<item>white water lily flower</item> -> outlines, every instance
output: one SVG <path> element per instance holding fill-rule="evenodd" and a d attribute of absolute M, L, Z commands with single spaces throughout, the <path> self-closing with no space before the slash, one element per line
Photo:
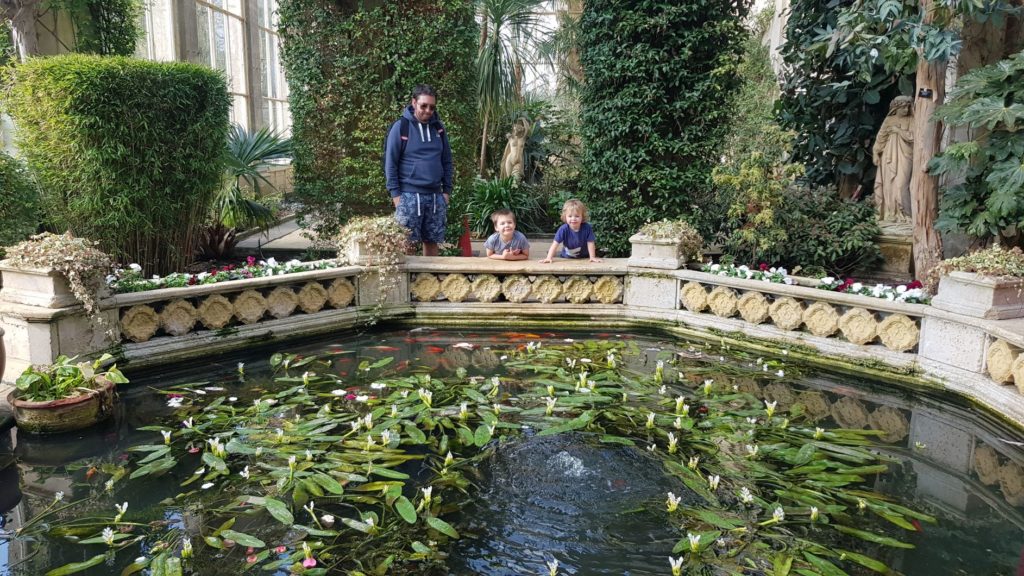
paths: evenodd
<path fill-rule="evenodd" d="M 312 450 L 306 449 L 305 452 L 305 459 L 306 461 L 310 461 L 313 459 L 313 455 L 311 451 Z"/>
<path fill-rule="evenodd" d="M 668 450 L 670 454 L 674 454 L 677 450 L 678 439 L 673 432 L 669 432 L 668 437 L 669 443 Z"/>
<path fill-rule="evenodd" d="M 698 466 L 700 460 L 699 456 L 691 456 L 688 462 L 688 466 L 691 470 L 695 470 Z"/>
<path fill-rule="evenodd" d="M 59 502 L 63 500 L 66 494 L 62 491 L 57 491 L 54 496 L 54 500 L 55 502 Z"/>
<path fill-rule="evenodd" d="M 190 417 L 189 418 L 183 421 L 182 424 L 183 424 L 185 428 L 187 428 L 191 429 L 193 426 L 193 419 L 194 418 Z"/>
<path fill-rule="evenodd" d="M 546 563 L 549 570 L 549 576 L 557 576 L 559 566 L 559 562 L 556 558 Z"/>
<path fill-rule="evenodd" d="M 777 371 L 776 374 L 779 377 L 784 377 L 785 375 L 785 374 L 784 370 L 781 369 Z"/>
<path fill-rule="evenodd" d="M 720 475 L 710 475 L 708 479 L 709 488 L 713 491 L 717 490 L 717 488 L 720 482 Z"/>
<path fill-rule="evenodd" d="M 114 542 L 114 530 L 110 527 L 105 527 L 102 532 L 102 538 L 105 543 L 109 546 L 113 546 Z"/>
<path fill-rule="evenodd" d="M 748 455 L 752 457 L 757 455 L 759 451 L 759 446 L 755 444 L 753 445 L 748 445 L 750 444 L 746 445 L 746 449 L 748 453 Z"/>
<path fill-rule="evenodd" d="M 208 482 L 201 485 L 201 489 L 206 490 L 216 485 L 212 482 Z"/>
<path fill-rule="evenodd" d="M 293 470 L 296 468 L 296 464 L 297 460 L 295 455 L 291 455 L 288 459 L 288 465 L 291 470 Z"/>
<path fill-rule="evenodd" d="M 239 473 L 239 475 L 246 479 L 250 478 L 249 466 L 247 464 Z"/>
<path fill-rule="evenodd" d="M 460 410 L 459 415 L 460 419 L 466 419 L 468 416 L 468 403 L 463 401 L 460 405 Z"/>
<path fill-rule="evenodd" d="M 343 396 L 346 394 L 346 390 L 342 389 L 335 389 L 331 391 L 331 394 L 335 396 Z"/>
<path fill-rule="evenodd" d="M 681 556 L 677 558 L 670 557 L 669 558 L 672 574 L 674 576 L 681 576 L 684 557 Z"/>
<path fill-rule="evenodd" d="M 172 432 L 168 430 L 161 430 L 161 434 L 163 438 L 165 444 L 169 444 L 171 439 Z"/>
<path fill-rule="evenodd" d="M 446 455 L 444 462 L 444 466 L 446 467 L 450 466 L 453 462 L 454 458 L 450 450 L 449 450 Z"/>
<path fill-rule="evenodd" d="M 681 501 L 681 497 L 677 496 L 672 492 L 668 492 L 666 502 L 667 512 L 673 512 L 677 510 L 678 506 Z"/>
<path fill-rule="evenodd" d="M 383 445 L 389 445 L 392 439 L 392 435 L 390 430 L 384 430 L 381 434 L 381 440 Z"/>
<path fill-rule="evenodd" d="M 433 486 L 428 486 L 426 487 L 422 487 L 421 489 L 423 496 L 423 505 L 428 507 L 432 500 L 432 496 Z"/>
<path fill-rule="evenodd" d="M 740 489 L 739 498 L 743 504 L 749 504 L 753 502 L 754 498 L 748 487 L 745 486 Z"/>
<path fill-rule="evenodd" d="M 372 413 L 367 413 L 363 419 L 363 423 L 367 430 L 371 430 L 373 427 L 373 418 Z"/>
<path fill-rule="evenodd" d="M 777 401 L 771 401 L 765 400 L 764 403 L 765 403 L 766 411 L 768 418 L 772 418 L 774 414 L 777 405 Z"/>
<path fill-rule="evenodd" d="M 368 401 L 370 396 L 366 395 L 357 395 L 354 400 L 357 402 L 364 403 Z"/>
<path fill-rule="evenodd" d="M 432 392 L 424 388 L 420 388 L 416 391 L 418 395 L 421 400 L 428 408 L 431 407 L 432 397 Z"/>
<path fill-rule="evenodd" d="M 180 408 L 183 404 L 184 397 L 170 397 L 167 402 L 167 406 L 173 408 Z"/>
<path fill-rule="evenodd" d="M 819 511 L 817 507 L 811 505 L 810 510 L 810 520 L 813 522 L 817 521 L 819 517 Z"/>
<path fill-rule="evenodd" d="M 817 427 L 816 428 L 814 434 L 814 438 L 817 439 L 821 439 L 824 435 L 825 431 L 823 428 Z"/>
<path fill-rule="evenodd" d="M 386 388 L 387 384 L 379 382 L 374 382 L 370 384 L 370 388 L 373 389 L 378 390 L 382 390 Z"/>
<path fill-rule="evenodd" d="M 655 417 L 656 417 L 655 413 L 651 412 L 647 415 L 646 427 L 649 429 L 654 428 L 655 424 Z"/>
<path fill-rule="evenodd" d="M 182 559 L 188 559 L 192 557 L 193 553 L 193 547 L 191 541 L 189 537 L 184 537 L 182 541 L 182 550 L 181 555 Z"/>
<path fill-rule="evenodd" d="M 694 534 L 688 532 L 687 537 L 690 545 L 690 549 L 693 554 L 699 552 L 701 536 L 700 534 Z"/>
<path fill-rule="evenodd" d="M 547 406 L 546 411 L 546 415 L 551 416 L 557 400 L 557 398 L 553 397 L 549 397 L 545 398 Z"/>
<path fill-rule="evenodd" d="M 681 417 L 677 416 L 673 422 L 673 427 L 677 429 L 682 429 L 682 422 Z"/>
<path fill-rule="evenodd" d="M 776 507 L 772 515 L 773 519 L 777 522 L 783 521 L 785 517 L 785 513 L 781 507 Z"/>
<path fill-rule="evenodd" d="M 358 431 L 361 425 L 361 419 L 356 419 L 358 420 L 351 421 L 350 424 L 351 427 L 353 432 L 354 432 Z"/>

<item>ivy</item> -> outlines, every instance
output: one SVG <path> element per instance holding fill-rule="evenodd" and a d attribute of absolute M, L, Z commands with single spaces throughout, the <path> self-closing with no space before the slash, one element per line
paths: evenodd
<path fill-rule="evenodd" d="M 409 102 L 412 86 L 427 82 L 437 89 L 439 112 L 446 125 L 456 167 L 455 196 L 472 176 L 476 113 L 474 63 L 479 32 L 471 0 L 398 1 L 375 3 L 323 0 L 281 0 L 278 5 L 279 27 L 283 48 L 283 61 L 291 91 L 290 99 L 295 145 L 295 196 L 303 205 L 299 217 L 321 235 L 334 235 L 354 213 L 384 213 L 391 210 L 385 187 L 381 161 L 386 130 Z"/>
<path fill-rule="evenodd" d="M 628 238 L 647 222 L 689 214 L 711 194 L 710 173 L 717 160 L 728 125 L 733 95 L 738 85 L 737 71 L 746 35 L 742 22 L 750 2 L 725 0 L 674 2 L 651 0 L 587 0 L 580 21 L 581 61 L 586 79 L 581 96 L 581 138 L 585 145 L 581 163 L 581 194 L 589 207 L 601 244 L 612 257 L 628 253 Z"/>

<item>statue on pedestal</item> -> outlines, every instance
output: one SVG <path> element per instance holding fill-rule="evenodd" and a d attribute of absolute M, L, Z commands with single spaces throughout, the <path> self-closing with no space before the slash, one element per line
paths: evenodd
<path fill-rule="evenodd" d="M 873 194 L 879 223 L 894 223 L 901 224 L 910 222 L 910 185 L 912 173 L 913 149 L 913 125 L 912 98 L 908 96 L 898 96 L 891 101 L 889 111 L 879 130 L 872 151 L 873 162 L 877 167 Z"/>
<path fill-rule="evenodd" d="M 522 180 L 524 176 L 524 151 L 527 135 L 529 128 L 529 121 L 525 118 L 519 118 L 513 125 L 512 132 L 507 134 L 508 142 L 504 151 L 500 167 L 500 175 L 502 178 L 513 177 L 518 181 Z"/>

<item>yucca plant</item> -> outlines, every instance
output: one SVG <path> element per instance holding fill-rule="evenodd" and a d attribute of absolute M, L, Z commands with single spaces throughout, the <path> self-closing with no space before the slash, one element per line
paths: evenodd
<path fill-rule="evenodd" d="M 224 164 L 224 184 L 214 198 L 212 209 L 212 223 L 204 232 L 200 248 L 205 257 L 220 258 L 230 255 L 237 244 L 236 233 L 239 228 L 252 227 L 267 231 L 274 223 L 274 215 L 268 208 L 253 199 L 260 196 L 261 184 L 274 188 L 261 171 L 269 166 L 271 161 L 291 157 L 293 148 L 291 139 L 283 136 L 265 127 L 251 133 L 238 124 L 233 124 L 228 134 L 223 160 Z M 252 191 L 251 198 L 247 193 L 247 189 Z"/>

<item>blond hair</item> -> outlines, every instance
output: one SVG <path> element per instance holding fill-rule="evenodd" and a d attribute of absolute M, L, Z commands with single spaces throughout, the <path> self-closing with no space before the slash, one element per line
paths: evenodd
<path fill-rule="evenodd" d="M 565 222 L 565 217 L 568 213 L 575 212 L 579 213 L 583 222 L 589 221 L 589 213 L 585 204 L 581 201 L 577 199 L 569 199 L 563 205 L 561 213 L 561 219 Z"/>

